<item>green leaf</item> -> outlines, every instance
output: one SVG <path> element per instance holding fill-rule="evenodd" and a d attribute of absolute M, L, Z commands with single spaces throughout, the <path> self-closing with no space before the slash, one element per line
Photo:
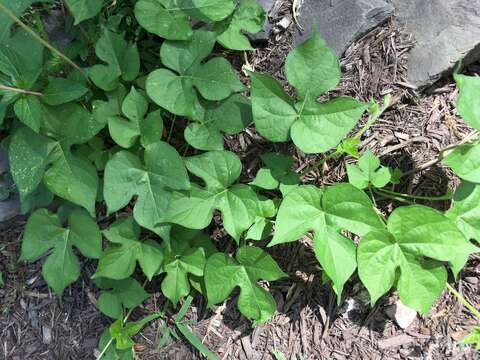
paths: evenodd
<path fill-rule="evenodd" d="M 130 120 L 126 120 L 117 116 L 112 116 L 108 118 L 108 125 L 111 136 L 117 144 L 125 148 L 131 147 L 140 136 L 140 142 L 144 147 L 160 140 L 162 136 L 163 128 L 163 123 L 160 112 L 158 110 L 150 113 L 145 117 L 148 110 L 148 103 L 144 96 L 133 87 L 122 103 L 122 113 Z"/>
<path fill-rule="evenodd" d="M 266 17 L 263 7 L 255 0 L 241 0 L 238 6 L 232 15 L 223 21 L 215 24 L 215 29 L 217 34 L 217 41 L 226 48 L 234 50 L 253 50 L 248 39 L 243 32 L 254 33 L 261 31 Z"/>
<path fill-rule="evenodd" d="M 203 104 L 204 110 L 203 120 L 190 123 L 184 132 L 185 140 L 194 148 L 207 151 L 212 150 L 223 150 L 223 139 L 222 132 L 231 135 L 236 134 L 242 131 L 253 121 L 250 102 L 248 98 L 239 94 L 234 94 L 223 101 L 215 102 L 210 102 Z"/>
<path fill-rule="evenodd" d="M 459 229 L 465 236 L 468 239 L 480 240 L 480 185 L 467 182 L 462 182 L 462 184 L 456 189 L 453 200 L 453 206 L 447 211 L 446 216 L 455 222 Z"/>
<path fill-rule="evenodd" d="M 227 151 L 212 151 L 185 159 L 186 166 L 191 173 L 205 181 L 206 187 L 193 186 L 189 193 L 175 193 L 170 204 L 168 221 L 193 229 L 202 229 L 208 226 L 212 220 L 214 209 L 221 210 L 224 228 L 237 242 L 243 232 L 249 228 L 254 222 L 258 201 L 257 195 L 249 186 L 241 184 L 232 185 L 241 174 L 241 162 L 235 154 Z"/>
<path fill-rule="evenodd" d="M 474 326 L 471 331 L 470 334 L 465 337 L 461 342 L 461 343 L 466 344 L 474 344 L 476 350 L 480 350 L 480 327 L 478 326 Z"/>
<path fill-rule="evenodd" d="M 115 222 L 106 230 L 103 233 L 108 240 L 115 244 L 109 246 L 100 257 L 96 272 L 92 278 L 104 277 L 110 279 L 119 280 L 126 279 L 134 273 L 137 260 L 146 277 L 151 280 L 158 270 L 163 260 L 163 254 L 159 244 L 152 240 L 141 241 L 138 239 L 140 234 L 140 229 L 135 223 L 132 216 Z"/>
<path fill-rule="evenodd" d="M 347 230 L 358 235 L 363 235 L 374 229 L 381 229 L 383 226 L 379 219 L 369 198 L 361 191 L 349 184 L 337 184 L 323 190 L 310 185 L 302 186 L 289 192 L 281 204 L 277 216 L 274 236 L 269 246 L 294 241 L 311 231 L 315 232 L 313 240 L 316 256 L 329 278 L 333 281 L 336 291 L 340 295 L 346 282 L 356 269 L 356 248 L 353 242 L 341 234 L 339 230 Z"/>
<path fill-rule="evenodd" d="M 150 296 L 144 289 L 139 282 L 132 278 L 128 278 L 123 280 L 114 280 L 99 278 L 96 282 L 97 286 L 103 289 L 110 289 L 112 290 L 102 292 L 97 301 L 97 306 L 102 313 L 112 318 L 116 319 L 123 318 L 125 310 L 134 308 L 140 304 Z"/>
<path fill-rule="evenodd" d="M 306 99 L 302 103 L 294 104 L 293 100 L 287 95 L 278 81 L 268 75 L 251 73 L 252 83 L 252 100 L 253 114 L 257 130 L 263 136 L 272 141 L 286 141 L 291 137 L 296 146 L 306 153 L 312 153 L 323 152 L 337 146 L 340 141 L 352 130 L 369 105 L 347 97 L 341 97 L 322 103 Z"/>
<path fill-rule="evenodd" d="M 279 189 L 285 197 L 289 192 L 297 187 L 300 181 L 300 176 L 292 170 L 293 162 L 293 158 L 287 155 L 271 153 L 267 153 L 260 156 L 262 160 L 266 165 L 266 167 L 260 169 L 255 178 L 250 184 L 267 190 L 272 190 Z"/>
<path fill-rule="evenodd" d="M 480 143 L 478 141 L 472 144 L 466 144 L 455 147 L 443 160 L 443 164 L 449 166 L 458 176 L 464 180 L 476 183 L 480 183 Z"/>
<path fill-rule="evenodd" d="M 170 69 L 158 69 L 149 74 L 146 84 L 147 93 L 153 101 L 170 112 L 179 115 L 199 119 L 198 113 L 200 105 L 198 97 L 199 93 L 206 100 L 216 101 L 225 99 L 235 92 L 243 91 L 244 87 L 237 77 L 231 65 L 226 59 L 218 57 L 210 59 L 205 63 L 201 63 L 212 50 L 215 43 L 215 33 L 206 31 L 196 30 L 191 40 L 180 43 L 173 41 L 166 41 L 162 44 L 160 52 L 161 62 Z"/>
<path fill-rule="evenodd" d="M 172 236 L 170 249 L 164 243 L 162 247 L 165 258 L 162 267 L 161 272 L 166 272 L 166 275 L 161 284 L 162 293 L 176 306 L 179 301 L 190 293 L 190 285 L 188 275 L 203 276 L 206 259 L 204 249 L 200 247 L 191 247 L 187 239 Z"/>
<path fill-rule="evenodd" d="M 274 298 L 256 282 L 261 279 L 269 281 L 274 281 L 287 276 L 278 266 L 271 256 L 259 248 L 245 246 L 238 249 L 235 260 L 222 253 L 218 253 L 211 256 L 208 260 L 205 269 L 205 279 L 208 301 L 210 305 L 220 303 L 226 299 L 236 286 L 240 287 L 240 293 L 238 301 L 238 308 L 243 315 L 254 321 L 255 324 L 260 324 L 268 320 L 274 313 L 276 309 L 276 304 Z"/>
<path fill-rule="evenodd" d="M 14 110 L 15 114 L 21 122 L 27 126 L 34 131 L 38 133 L 43 122 L 43 116 L 44 110 L 42 105 L 40 101 L 37 96 L 29 95 L 20 97 L 15 103 L 14 106 Z"/>
<path fill-rule="evenodd" d="M 84 212 L 79 210 L 73 211 L 68 217 L 69 228 L 63 228 L 57 216 L 50 213 L 45 209 L 39 209 L 32 214 L 27 223 L 22 241 L 21 260 L 34 261 L 50 250 L 53 250 L 43 265 L 42 273 L 47 283 L 60 297 L 66 287 L 78 279 L 80 272 L 80 266 L 78 260 L 73 251 L 74 246 L 86 257 L 96 259 L 100 256 L 102 247 L 101 234 L 95 221 Z"/>
<path fill-rule="evenodd" d="M 140 65 L 139 54 L 135 43 L 128 44 L 122 37 L 123 36 L 103 28 L 102 34 L 95 46 L 95 52 L 98 58 L 108 65 L 95 65 L 89 70 L 90 77 L 95 85 L 106 91 L 111 91 L 115 89 L 119 86 L 119 81 L 120 77 L 125 81 L 132 81 L 139 75 Z"/>
<path fill-rule="evenodd" d="M 83 96 L 88 90 L 82 83 L 66 78 L 62 78 L 48 77 L 48 86 L 44 89 L 43 94 L 42 101 L 49 105 L 60 105 L 77 99 Z"/>
<path fill-rule="evenodd" d="M 165 227 L 164 223 L 168 221 L 166 212 L 172 195 L 169 189 L 178 190 L 188 190 L 190 185 L 186 169 L 181 157 L 173 147 L 164 142 L 156 142 L 145 147 L 144 164 L 138 157 L 127 151 L 121 151 L 115 154 L 107 163 L 104 176 L 104 197 L 110 214 L 126 206 L 131 200 L 133 196 L 137 195 L 137 200 L 133 212 L 134 219 L 142 226 L 161 235 Z"/>
<path fill-rule="evenodd" d="M 295 87 L 301 99 L 310 98 L 314 100 L 321 94 L 331 90 L 337 86 L 341 77 L 341 73 L 340 64 L 335 53 L 320 36 L 317 26 L 314 26 L 313 35 L 306 40 L 290 52 L 287 57 L 285 64 L 285 72 L 288 82 Z"/>
<path fill-rule="evenodd" d="M 265 199 L 260 201 L 259 202 L 254 223 L 249 229 L 246 235 L 246 239 L 258 240 L 262 240 L 270 235 L 273 227 L 271 219 L 276 215 L 277 211 L 277 205 L 274 201 L 269 199 Z"/>
<path fill-rule="evenodd" d="M 347 172 L 350 183 L 360 189 L 365 189 L 371 184 L 377 188 L 382 188 L 390 182 L 391 178 L 390 168 L 382 166 L 381 167 L 379 158 L 372 153 L 371 150 L 367 150 L 358 162 L 358 166 L 347 164 Z"/>
<path fill-rule="evenodd" d="M 139 0 L 135 6 L 135 16 L 140 25 L 150 32 L 169 40 L 188 40 L 192 37 L 193 33 L 188 17 L 191 16 L 197 19 L 209 22 L 222 20 L 232 13 L 235 7 L 235 2 L 232 0 Z"/>
<path fill-rule="evenodd" d="M 100 338 L 99 343 L 99 349 L 101 353 L 105 350 L 102 356 L 97 360 L 134 360 L 133 350 L 132 348 L 124 350 L 118 350 L 116 345 L 117 345 L 115 340 L 113 340 L 110 334 L 110 329 L 106 328 L 103 332 Z"/>
<path fill-rule="evenodd" d="M 102 8 L 103 4 L 103 0 L 65 0 L 68 7 L 75 19 L 75 25 L 76 25 L 83 21 L 91 18 L 95 16 L 99 13 Z"/>
<path fill-rule="evenodd" d="M 211 360 L 218 360 L 218 357 L 196 336 L 195 335 L 184 323 L 178 323 L 177 321 L 176 326 L 183 336 L 187 339 L 189 343 L 193 346 L 204 356 L 208 359 Z"/>
<path fill-rule="evenodd" d="M 114 322 L 110 327 L 110 334 L 112 338 L 116 340 L 116 348 L 120 350 L 124 350 L 131 349 L 135 344 L 131 337 L 135 335 L 149 322 L 163 316 L 159 313 L 155 313 L 135 322 L 129 322 L 124 325 L 123 323 L 123 319 L 119 319 Z"/>
<path fill-rule="evenodd" d="M 459 89 L 460 93 L 457 99 L 456 107 L 458 112 L 466 122 L 470 126 L 480 131 L 480 104 L 478 100 L 480 96 L 480 78 L 473 76 L 467 76 L 459 74 L 454 74 L 454 78 Z"/>
<path fill-rule="evenodd" d="M 455 265 L 461 258 L 466 259 L 470 253 L 478 251 L 476 247 L 469 243 L 451 220 L 436 210 L 423 206 L 415 205 L 398 208 L 388 218 L 387 230 L 375 230 L 370 232 L 363 237 L 358 248 L 358 270 L 360 278 L 368 290 L 374 303 L 394 285 L 397 277 L 397 270 L 401 271 L 397 286 L 401 301 L 407 305 L 425 314 L 443 290 L 447 277 L 447 273 L 442 263 L 423 259 L 427 257 L 439 261 L 447 261 Z"/>

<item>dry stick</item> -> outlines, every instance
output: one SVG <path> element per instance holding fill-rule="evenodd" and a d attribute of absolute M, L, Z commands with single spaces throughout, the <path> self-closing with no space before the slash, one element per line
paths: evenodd
<path fill-rule="evenodd" d="M 10 18 L 27 32 L 45 47 L 65 61 L 76 69 L 89 81 L 87 76 L 80 67 L 65 55 L 41 37 L 34 31 L 28 26 L 24 23 L 7 7 L 0 2 L 0 11 L 2 12 Z"/>
<path fill-rule="evenodd" d="M 4 85 L 0 85 L 0 90 L 4 90 L 11 91 L 19 93 L 32 95 L 39 96 L 43 96 L 43 94 L 39 92 L 32 91 L 14 87 L 12 87 Z"/>
<path fill-rule="evenodd" d="M 441 150 L 437 158 L 431 160 L 411 170 L 406 172 L 401 175 L 402 178 L 408 176 L 412 175 L 416 173 L 424 170 L 438 163 L 444 159 L 445 153 L 457 147 L 465 144 L 475 140 L 479 133 L 477 130 L 474 130 L 467 135 L 459 142 L 455 144 L 450 145 Z"/>

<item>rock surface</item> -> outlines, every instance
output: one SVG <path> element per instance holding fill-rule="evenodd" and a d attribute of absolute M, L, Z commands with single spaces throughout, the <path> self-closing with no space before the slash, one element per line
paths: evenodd
<path fill-rule="evenodd" d="M 397 18 L 415 38 L 416 44 L 410 54 L 408 68 L 408 78 L 410 83 L 418 87 L 424 87 L 432 84 L 440 78 L 442 74 L 454 67 L 455 63 L 463 59 L 467 64 L 480 58 L 480 0 L 430 0 L 426 1 L 410 0 L 388 0 L 395 6 Z"/>
<path fill-rule="evenodd" d="M 260 5 L 264 8 L 266 14 L 266 18 L 264 24 L 263 29 L 259 32 L 255 34 L 248 34 L 248 38 L 249 37 L 253 44 L 258 44 L 267 43 L 271 32 L 273 29 L 273 24 L 270 22 L 269 17 L 271 15 L 271 11 L 275 8 L 276 2 L 278 0 L 257 0 Z"/>
<path fill-rule="evenodd" d="M 294 40 L 295 46 L 307 38 L 311 34 L 313 23 L 316 21 L 322 36 L 335 51 L 340 56 L 344 53 L 348 46 L 354 41 L 389 18 L 393 13 L 394 9 L 392 5 L 382 0 L 304 0 L 300 8 L 298 22 L 304 30 L 295 29 Z"/>
<path fill-rule="evenodd" d="M 410 308 L 405 305 L 399 300 L 398 300 L 395 305 L 390 306 L 385 311 L 387 315 L 399 325 L 402 329 L 406 329 L 410 325 L 411 325 L 417 316 L 417 312 L 413 309 Z"/>

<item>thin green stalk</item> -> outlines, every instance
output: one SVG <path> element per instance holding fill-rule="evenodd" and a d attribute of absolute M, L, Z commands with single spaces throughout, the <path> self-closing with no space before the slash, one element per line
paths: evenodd
<path fill-rule="evenodd" d="M 2 12 L 10 18 L 39 42 L 45 47 L 65 61 L 76 69 L 89 81 L 87 76 L 80 67 L 65 55 L 40 36 L 27 25 L 20 20 L 11 10 L 0 2 L 0 11 Z"/>
<path fill-rule="evenodd" d="M 376 108 L 374 111 L 372 111 L 367 121 L 363 127 L 355 134 L 353 138 L 358 139 L 368 130 L 391 105 L 391 95 L 387 95 L 383 98 L 383 102 L 381 107 L 378 107 L 378 104 L 375 104 Z"/>
<path fill-rule="evenodd" d="M 401 197 L 390 195 L 386 193 L 379 192 L 378 189 L 373 189 L 373 190 L 376 194 L 381 196 L 381 197 L 393 200 L 407 204 L 412 205 L 416 203 Z"/>
<path fill-rule="evenodd" d="M 176 119 L 176 115 L 174 115 L 172 119 L 172 120 L 169 131 L 167 139 L 167 141 L 169 144 L 173 133 L 173 130 L 175 125 Z"/>
<path fill-rule="evenodd" d="M 416 199 L 421 200 L 440 201 L 452 199 L 453 195 L 454 194 L 448 194 L 441 196 L 431 197 L 433 196 L 423 196 L 415 195 L 400 193 L 393 191 L 392 191 L 385 189 L 377 189 L 377 191 L 383 193 L 394 196 L 404 198 Z"/>
<path fill-rule="evenodd" d="M 447 283 L 446 286 L 447 288 L 459 301 L 473 313 L 477 318 L 480 322 L 480 311 L 477 310 L 467 299 L 454 289 L 451 285 Z"/>
<path fill-rule="evenodd" d="M 311 165 L 309 166 L 300 173 L 300 176 L 303 176 L 307 174 L 311 171 L 317 169 L 321 166 L 326 162 L 341 155 L 341 152 L 336 151 L 317 161 Z"/>
<path fill-rule="evenodd" d="M 371 186 L 369 186 L 368 189 L 370 197 L 374 205 L 374 209 L 381 223 L 386 226 L 387 224 L 387 222 L 385 218 L 378 208 L 377 205 Z"/>

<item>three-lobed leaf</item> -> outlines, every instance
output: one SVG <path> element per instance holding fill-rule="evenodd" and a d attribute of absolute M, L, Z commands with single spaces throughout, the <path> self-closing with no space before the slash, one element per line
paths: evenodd
<path fill-rule="evenodd" d="M 347 170 L 348 178 L 350 183 L 361 190 L 367 188 L 370 184 L 377 188 L 382 188 L 390 182 L 391 178 L 391 170 L 387 167 L 381 166 L 379 158 L 372 153 L 371 150 L 367 150 L 358 161 L 358 165 L 347 164 Z"/>
<path fill-rule="evenodd" d="M 66 287 L 78 279 L 80 272 L 80 264 L 73 250 L 74 246 L 86 257 L 96 259 L 100 257 L 102 249 L 101 234 L 95 221 L 82 210 L 74 210 L 68 217 L 68 228 L 63 227 L 58 217 L 44 209 L 39 209 L 30 216 L 26 226 L 22 241 L 21 260 L 34 261 L 52 249 L 42 268 L 42 274 L 47 283 L 57 294 L 61 295 Z"/>
<path fill-rule="evenodd" d="M 238 249 L 234 259 L 222 253 L 218 253 L 213 255 L 209 258 L 205 267 L 205 281 L 208 300 L 209 304 L 216 304 L 221 302 L 227 298 L 236 286 L 240 287 L 240 294 L 238 300 L 238 308 L 243 315 L 254 321 L 255 324 L 260 324 L 268 320 L 274 313 L 276 309 L 276 304 L 274 299 L 267 291 L 257 284 L 258 280 L 274 281 L 286 276 L 281 270 L 271 256 L 259 248 L 255 247 L 245 246 Z"/>

